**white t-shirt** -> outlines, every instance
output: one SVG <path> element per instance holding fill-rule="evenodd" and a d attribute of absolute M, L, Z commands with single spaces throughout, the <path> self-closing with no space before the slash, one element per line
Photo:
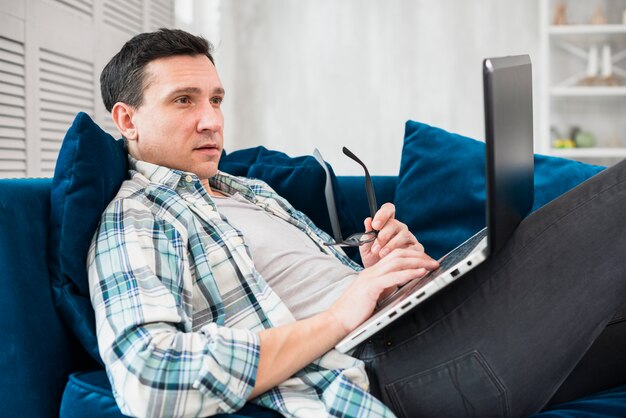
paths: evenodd
<path fill-rule="evenodd" d="M 339 260 L 320 251 L 319 247 L 305 234 L 296 227 L 254 205 L 238 193 L 229 197 L 215 197 L 214 200 L 221 214 L 225 216 L 231 224 L 243 233 L 246 244 L 249 248 L 256 268 L 263 277 L 289 308 L 296 319 L 303 319 L 327 309 L 343 292 L 357 274 L 354 270 L 342 264 Z"/>

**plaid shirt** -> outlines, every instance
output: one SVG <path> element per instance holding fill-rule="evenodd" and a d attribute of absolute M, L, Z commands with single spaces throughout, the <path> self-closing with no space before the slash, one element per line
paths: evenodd
<path fill-rule="evenodd" d="M 242 235 L 219 214 L 213 201 L 195 175 L 131 159 L 131 179 L 127 180 L 103 214 L 89 251 L 88 262 L 91 299 L 95 312 L 99 347 L 117 402 L 123 413 L 138 416 L 195 417 L 235 411 L 243 406 L 254 387 L 260 352 L 258 331 L 296 321 L 289 310 L 256 270 Z M 368 382 L 362 361 L 331 350 L 280 385 L 251 401 L 292 417 L 366 417 L 393 416 L 389 409 L 368 393 Z M 355 269 L 359 268 L 340 251 L 321 244 L 331 238 L 263 182 L 219 173 L 210 180 L 211 187 L 229 193 L 239 192 L 247 199 L 272 214 L 298 227 L 324 251 Z"/>

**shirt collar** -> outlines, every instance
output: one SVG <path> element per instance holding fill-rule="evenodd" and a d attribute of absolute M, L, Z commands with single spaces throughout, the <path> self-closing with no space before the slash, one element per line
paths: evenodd
<path fill-rule="evenodd" d="M 144 176 L 152 183 L 162 184 L 171 188 L 175 189 L 181 179 L 187 176 L 187 175 L 192 176 L 193 180 L 198 180 L 196 174 L 185 172 L 181 170 L 173 169 L 136 159 L 128 154 L 129 164 L 129 170 L 134 171 Z"/>
<path fill-rule="evenodd" d="M 146 177 L 150 182 L 164 185 L 175 190 L 183 179 L 186 183 L 192 183 L 197 185 L 197 187 L 203 188 L 199 181 L 198 177 L 193 173 L 161 166 L 155 164 L 140 160 L 128 155 L 129 163 L 129 169 L 138 173 Z M 208 181 L 212 189 L 219 190 L 231 195 L 239 192 L 245 197 L 252 201 L 256 201 L 256 196 L 244 178 L 238 177 L 219 171 Z"/>

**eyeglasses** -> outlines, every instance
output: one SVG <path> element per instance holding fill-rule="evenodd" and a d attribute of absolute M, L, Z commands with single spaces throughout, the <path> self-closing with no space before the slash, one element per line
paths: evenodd
<path fill-rule="evenodd" d="M 373 229 L 365 232 L 352 234 L 344 240 L 342 237 L 335 201 L 331 177 L 327 166 L 319 150 L 315 149 L 313 155 L 324 170 L 326 175 L 325 194 L 328 211 L 335 242 L 331 243 L 324 243 L 328 246 L 357 247 L 367 243 L 373 242 L 377 238 L 378 231 Z M 376 199 L 374 188 L 367 168 L 363 162 L 353 153 L 344 146 L 342 150 L 344 154 L 362 166 L 365 172 L 365 185 L 371 218 L 373 219 L 378 209 Z"/>

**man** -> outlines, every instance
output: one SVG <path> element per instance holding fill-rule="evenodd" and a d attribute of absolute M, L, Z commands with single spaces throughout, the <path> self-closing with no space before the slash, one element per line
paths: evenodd
<path fill-rule="evenodd" d="M 418 414 L 500 416 L 529 414 L 543 407 L 626 300 L 625 236 L 622 209 L 625 202 L 624 163 L 607 171 L 578 190 L 529 217 L 506 249 L 468 276 L 359 347 L 352 357 L 332 350 L 335 344 L 369 317 L 383 294 L 438 267 L 407 228 L 396 219 L 393 205 L 385 203 L 373 218 L 364 220 L 365 230 L 379 230 L 376 241 L 360 246 L 364 269 L 354 264 L 339 249 L 323 245 L 331 239 L 261 181 L 232 177 L 217 170 L 223 143 L 222 101 L 225 95 L 207 41 L 181 31 L 164 29 L 132 38 L 103 70 L 101 80 L 104 103 L 128 145 L 131 177 L 105 211 L 88 256 L 89 276 L 100 350 L 120 408 L 126 414 L 140 416 L 202 416 L 238 410 L 248 401 L 290 416 L 394 416 L 414 417 Z M 601 272 L 591 293 L 598 298 L 581 304 L 580 292 L 592 272 Z M 528 349 L 529 342 L 545 345 L 546 359 L 530 372 L 525 366 L 537 361 L 537 351 Z M 576 320 L 576 334 L 565 339 L 561 331 Z M 578 247 L 567 254 L 558 249 L 566 243 Z M 607 226 L 596 226 L 601 215 L 611 219 Z M 580 266 L 583 253 L 592 258 Z"/>

